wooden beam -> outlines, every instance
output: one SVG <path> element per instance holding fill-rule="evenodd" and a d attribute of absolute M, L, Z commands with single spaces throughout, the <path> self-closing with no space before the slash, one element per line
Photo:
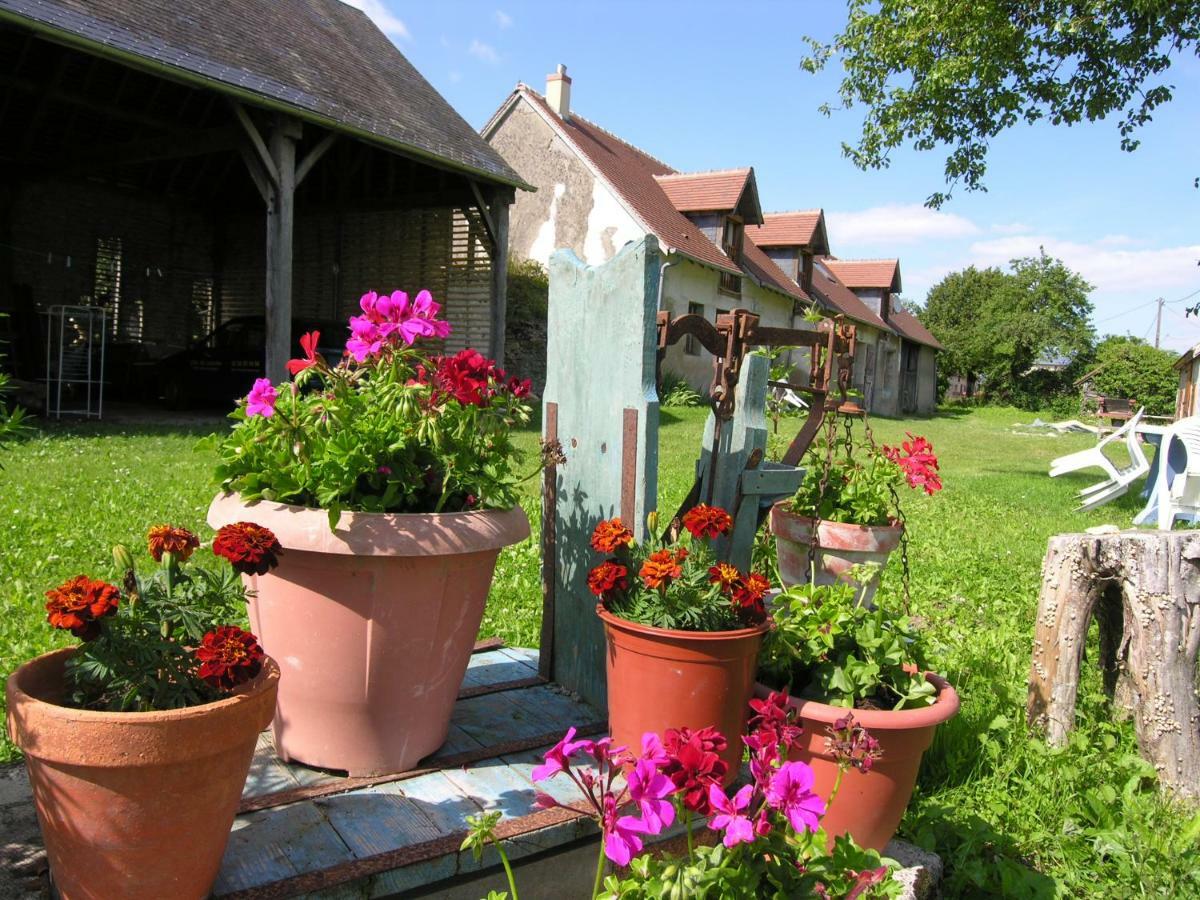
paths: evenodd
<path fill-rule="evenodd" d="M 494 250 L 498 245 L 498 234 L 496 225 L 490 213 L 489 208 L 477 183 L 473 180 L 469 180 L 469 184 L 490 242 Z"/>
<path fill-rule="evenodd" d="M 297 186 L 302 182 L 316 164 L 325 154 L 335 142 L 338 136 L 336 132 L 329 132 L 301 161 L 296 168 L 295 182 Z"/>
<path fill-rule="evenodd" d="M 239 145 L 238 150 L 244 161 L 250 176 L 265 203 L 269 208 L 273 201 L 274 187 L 258 159 L 248 145 L 244 143 Z"/>
<path fill-rule="evenodd" d="M 216 152 L 237 150 L 241 142 L 239 131 L 226 127 L 221 127 L 167 135 L 156 138 L 105 145 L 86 149 L 86 154 L 74 161 L 74 168 L 82 170 L 188 158 L 205 155 Z"/>
<path fill-rule="evenodd" d="M 492 252 L 492 290 L 490 354 L 499 366 L 504 366 L 507 311 L 508 240 L 509 222 L 509 207 L 507 198 L 499 194 L 493 205 L 492 214 L 496 228 Z"/>
<path fill-rule="evenodd" d="M 253 150 L 272 184 L 278 185 L 280 176 L 272 155 L 257 128 L 242 105 L 234 100 L 229 102 L 248 139 Z"/>
<path fill-rule="evenodd" d="M 296 180 L 296 144 L 301 135 L 300 122 L 280 115 L 274 122 L 269 136 L 270 156 L 275 176 L 273 202 L 267 206 L 266 276 L 266 376 L 274 381 L 283 381 L 286 376 L 286 363 L 291 353 L 291 338 L 293 262 L 294 196 Z"/>

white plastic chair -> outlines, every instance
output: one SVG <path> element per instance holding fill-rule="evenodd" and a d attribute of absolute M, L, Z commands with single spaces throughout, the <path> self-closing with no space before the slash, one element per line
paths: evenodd
<path fill-rule="evenodd" d="M 1200 415 L 1178 420 L 1170 426 L 1164 435 L 1157 457 L 1159 466 L 1157 498 L 1151 498 L 1151 504 L 1157 499 L 1157 525 L 1160 530 L 1170 530 L 1176 518 L 1180 516 L 1194 517 L 1200 510 Z M 1173 481 L 1168 485 L 1168 459 L 1172 440 L 1178 440 L 1186 450 L 1187 460 L 1185 469 L 1175 475 Z"/>
<path fill-rule="evenodd" d="M 1107 436 L 1095 446 L 1053 460 L 1050 465 L 1050 478 L 1087 468 L 1100 467 L 1109 477 L 1078 492 L 1081 502 L 1080 510 L 1088 510 L 1104 504 L 1126 493 L 1133 482 L 1147 473 L 1150 467 L 1140 444 L 1136 429 L 1144 414 L 1144 406 L 1120 429 Z M 1119 467 L 1104 453 L 1105 446 L 1120 439 L 1124 439 L 1130 460 L 1129 466 Z"/>

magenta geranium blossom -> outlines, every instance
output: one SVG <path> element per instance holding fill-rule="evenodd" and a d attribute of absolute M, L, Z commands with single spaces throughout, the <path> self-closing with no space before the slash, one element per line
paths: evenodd
<path fill-rule="evenodd" d="M 826 803 L 811 790 L 814 780 L 811 768 L 802 762 L 790 761 L 780 766 L 771 779 L 766 792 L 766 801 L 773 808 L 783 812 L 794 830 L 799 833 L 818 830 L 820 819 L 826 811 Z"/>
<path fill-rule="evenodd" d="M 602 825 L 604 840 L 604 853 L 612 862 L 622 867 L 627 866 L 634 855 L 643 850 L 643 842 L 640 835 L 656 833 L 647 822 L 632 816 L 617 816 L 618 808 L 615 798 L 610 792 L 604 798 Z"/>
<path fill-rule="evenodd" d="M 578 752 L 592 752 L 595 745 L 593 741 L 583 740 L 577 741 L 573 740 L 577 730 L 571 726 L 560 741 L 544 754 L 545 762 L 532 770 L 531 777 L 534 782 L 545 780 L 569 768 L 569 759 Z"/>
<path fill-rule="evenodd" d="M 247 396 L 246 417 L 262 416 L 269 419 L 274 413 L 274 407 L 277 400 L 277 393 L 269 378 L 258 378 Z"/>
<path fill-rule="evenodd" d="M 749 805 L 755 789 L 754 785 L 747 785 L 740 789 L 731 800 L 717 783 L 709 786 L 709 801 L 714 813 L 709 823 L 710 830 L 724 831 L 723 844 L 730 849 L 740 843 L 751 843 L 756 839 L 755 826 L 743 812 Z"/>
<path fill-rule="evenodd" d="M 649 759 L 643 758 L 637 762 L 633 770 L 626 776 L 630 798 L 637 803 L 643 819 L 654 833 L 659 833 L 663 828 L 671 825 L 675 817 L 675 807 L 669 799 L 665 799 L 674 793 L 675 787 L 671 779 L 660 772 L 658 766 Z"/>
<path fill-rule="evenodd" d="M 347 352 L 360 364 L 380 353 L 385 345 L 401 342 L 410 346 L 420 337 L 446 337 L 450 332 L 450 324 L 437 318 L 441 308 L 434 300 L 428 290 L 421 290 L 411 302 L 406 292 L 396 290 L 389 295 L 380 295 L 372 291 L 360 297 L 361 314 L 348 320 L 352 334 L 346 345 Z"/>

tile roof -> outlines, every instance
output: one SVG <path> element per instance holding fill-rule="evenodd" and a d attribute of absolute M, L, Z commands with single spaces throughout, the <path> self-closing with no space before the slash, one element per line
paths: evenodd
<path fill-rule="evenodd" d="M 133 55 L 154 68 L 219 91 L 291 111 L 299 117 L 489 181 L 528 187 L 489 144 L 442 98 L 363 12 L 337 0 L 23 0 L 0 0 L 0 20 L 14 21 L 88 52 L 124 60 Z"/>
<path fill-rule="evenodd" d="M 828 266 L 846 286 L 852 289 L 887 289 L 897 293 L 901 290 L 899 270 L 899 261 L 895 259 L 869 260 L 846 260 L 829 257 L 824 260 Z"/>
<path fill-rule="evenodd" d="M 889 317 L 889 322 L 901 336 L 918 343 L 926 345 L 938 350 L 945 348 L 914 315 L 905 311 L 893 311 Z"/>
<path fill-rule="evenodd" d="M 788 212 L 770 212 L 764 214 L 764 224 L 757 226 L 747 226 L 747 232 L 760 247 L 787 247 L 794 246 L 809 247 L 818 255 L 828 254 L 829 249 L 825 231 L 823 209 Z"/>
<path fill-rule="evenodd" d="M 722 171 L 657 175 L 656 180 L 675 208 L 681 212 L 730 211 L 736 208 L 752 176 L 752 168 L 742 168 Z"/>
<path fill-rule="evenodd" d="M 746 274 L 771 289 L 795 299 L 809 300 L 803 291 L 750 240 L 744 243 L 742 265 L 738 266 L 671 202 L 658 176 L 679 175 L 671 167 L 573 112 L 565 121 L 552 111 L 541 95 L 522 83 L 482 130 L 485 134 L 515 99 L 521 97 L 534 106 L 603 178 L 627 205 L 634 216 L 667 247 L 703 264 L 735 274 Z"/>
<path fill-rule="evenodd" d="M 824 270 L 820 260 L 813 267 L 813 289 L 823 303 L 832 310 L 854 320 L 885 331 L 892 331 L 887 324 L 830 271 Z"/>

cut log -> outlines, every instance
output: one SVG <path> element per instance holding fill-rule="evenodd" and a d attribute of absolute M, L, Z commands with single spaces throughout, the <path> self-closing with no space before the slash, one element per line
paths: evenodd
<path fill-rule="evenodd" d="M 1042 729 L 1052 744 L 1063 745 L 1073 724 L 1080 671 L 1090 619 L 1096 616 L 1100 631 L 1100 654 L 1106 690 L 1133 714 L 1140 753 L 1157 768 L 1162 789 L 1178 798 L 1200 799 L 1200 710 L 1196 690 L 1197 657 L 1200 650 L 1200 532 L 1129 531 L 1104 534 L 1067 534 L 1051 537 L 1045 559 L 1037 615 L 1027 707 L 1029 725 Z"/>

